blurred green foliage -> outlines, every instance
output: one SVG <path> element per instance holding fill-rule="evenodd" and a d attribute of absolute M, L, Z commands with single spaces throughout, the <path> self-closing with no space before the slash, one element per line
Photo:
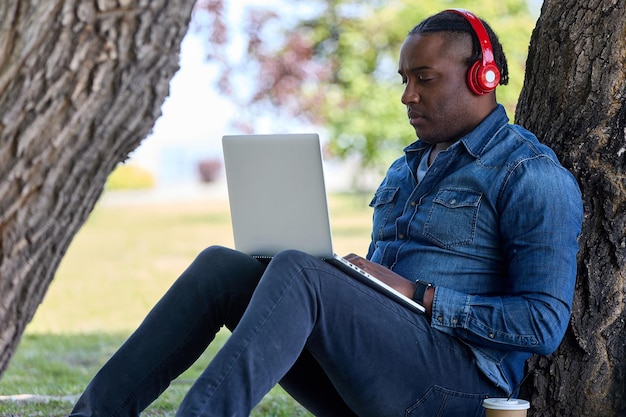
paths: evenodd
<path fill-rule="evenodd" d="M 332 153 L 343 157 L 355 152 L 361 156 L 365 165 L 384 162 L 384 167 L 404 147 L 415 140 L 414 130 L 408 124 L 405 110 L 400 101 L 402 87 L 397 68 L 400 47 L 410 29 L 425 18 L 446 8 L 457 7 L 469 9 L 490 24 L 503 44 L 509 65 L 510 81 L 507 86 L 500 86 L 497 91 L 498 100 L 505 106 L 512 117 L 523 82 L 525 63 L 530 36 L 535 22 L 524 0 L 444 1 L 427 0 L 417 3 L 407 0 L 397 0 L 389 2 L 373 1 L 358 4 L 352 1 L 336 0 L 328 3 L 328 8 L 314 19 L 301 22 L 298 29 L 307 31 L 316 48 L 316 58 L 326 62 L 337 69 L 331 82 L 320 87 L 326 89 L 322 105 L 316 107 L 330 132 Z"/>
<path fill-rule="evenodd" d="M 357 154 L 364 166 L 385 166 L 400 153 L 402 148 L 415 140 L 414 130 L 408 123 L 405 109 L 400 100 L 402 85 L 397 69 L 400 48 L 408 32 L 422 20 L 447 8 L 466 8 L 487 21 L 497 34 L 507 55 L 510 79 L 509 84 L 498 88 L 497 96 L 512 118 L 523 83 L 525 64 L 530 37 L 536 19 L 526 0 L 423 0 L 419 2 L 407 0 L 371 0 L 367 1 L 341 0 L 313 0 L 307 3 L 306 12 L 295 16 L 296 11 L 288 9 L 264 15 L 260 12 L 250 13 L 252 24 L 246 29 L 250 39 L 246 56 L 239 68 L 246 78 L 238 78 L 230 65 L 225 63 L 220 81 L 221 91 L 232 98 L 244 79 L 250 100 L 240 107 L 249 111 L 254 107 L 279 108 L 279 113 L 311 122 L 329 132 L 329 154 L 343 158 Z M 257 22 L 267 19 L 262 25 Z"/>
<path fill-rule="evenodd" d="M 104 190 L 126 190 L 149 189 L 155 185 L 156 181 L 152 173 L 145 169 L 139 166 L 131 164 L 122 164 L 117 166 L 115 170 L 109 176 Z"/>

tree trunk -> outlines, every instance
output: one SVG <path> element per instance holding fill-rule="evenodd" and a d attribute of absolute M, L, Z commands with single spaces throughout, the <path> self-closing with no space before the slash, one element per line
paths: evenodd
<path fill-rule="evenodd" d="M 71 240 L 87 217 L 101 193 L 108 175 L 149 132 L 160 113 L 160 108 L 169 90 L 169 81 L 177 70 L 180 44 L 189 23 L 194 0 L 41 0 L 37 1 L 1 0 L 0 8 L 0 374 L 4 371 L 26 326 L 40 303 Z"/>
<path fill-rule="evenodd" d="M 536 373 L 525 386 L 521 396 L 532 400 L 531 416 L 626 416 L 626 316 L 625 305 L 626 271 L 624 267 L 626 259 L 626 140 L 625 136 L 626 122 L 626 2 L 619 0 L 546 0 L 531 40 L 524 85 L 517 108 L 517 121 L 534 132 L 546 143 L 553 147 L 566 167 L 571 170 L 579 182 L 583 195 L 585 218 L 580 245 L 578 277 L 572 317 L 566 337 L 557 352 L 549 357 L 534 357 L 528 362 L 529 371 Z"/>

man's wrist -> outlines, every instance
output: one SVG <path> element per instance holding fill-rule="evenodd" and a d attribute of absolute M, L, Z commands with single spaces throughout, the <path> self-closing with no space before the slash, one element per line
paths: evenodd
<path fill-rule="evenodd" d="M 423 302 L 423 304 L 421 304 L 425 307 L 427 316 L 432 318 L 432 313 L 434 298 L 435 288 L 434 286 L 430 286 L 425 292 Z"/>
<path fill-rule="evenodd" d="M 424 296 L 430 287 L 431 288 L 432 288 L 432 284 L 428 282 L 417 280 L 415 282 L 416 287 L 413 296 L 413 300 L 423 305 L 424 300 Z"/>

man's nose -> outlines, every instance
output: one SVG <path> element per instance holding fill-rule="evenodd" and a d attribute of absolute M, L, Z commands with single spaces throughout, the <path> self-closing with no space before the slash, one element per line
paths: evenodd
<path fill-rule="evenodd" d="M 409 84 L 407 84 L 403 93 L 401 97 L 401 100 L 404 105 L 407 105 L 411 103 L 418 103 L 420 98 L 418 90 L 415 88 Z"/>

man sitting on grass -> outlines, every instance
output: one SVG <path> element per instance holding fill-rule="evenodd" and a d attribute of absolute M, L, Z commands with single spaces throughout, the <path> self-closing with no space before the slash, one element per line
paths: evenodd
<path fill-rule="evenodd" d="M 414 313 L 321 260 L 297 251 L 280 252 L 268 265 L 234 250 L 214 246 L 203 251 L 167 292 L 125 344 L 96 375 L 76 405 L 71 416 L 136 416 L 203 352 L 223 324 L 233 331 L 231 336 L 187 394 L 177 416 L 245 416 L 277 382 L 298 401 L 317 416 L 441 416 L 482 415 L 482 399 L 511 395 L 523 376 L 525 360 L 533 353 L 548 354 L 559 346 L 569 319 L 576 275 L 577 240 L 582 222 L 581 196 L 573 176 L 561 166 L 553 152 L 528 131 L 509 122 L 503 107 L 496 102 L 495 86 L 507 82 L 508 70 L 501 44 L 490 28 L 467 11 L 444 11 L 425 20 L 410 31 L 400 51 L 398 71 L 405 87 L 401 100 L 418 138 L 390 168 L 373 199 L 373 232 L 365 266 L 374 274 L 384 275 L 396 289 L 424 304 L 427 314 Z"/>

